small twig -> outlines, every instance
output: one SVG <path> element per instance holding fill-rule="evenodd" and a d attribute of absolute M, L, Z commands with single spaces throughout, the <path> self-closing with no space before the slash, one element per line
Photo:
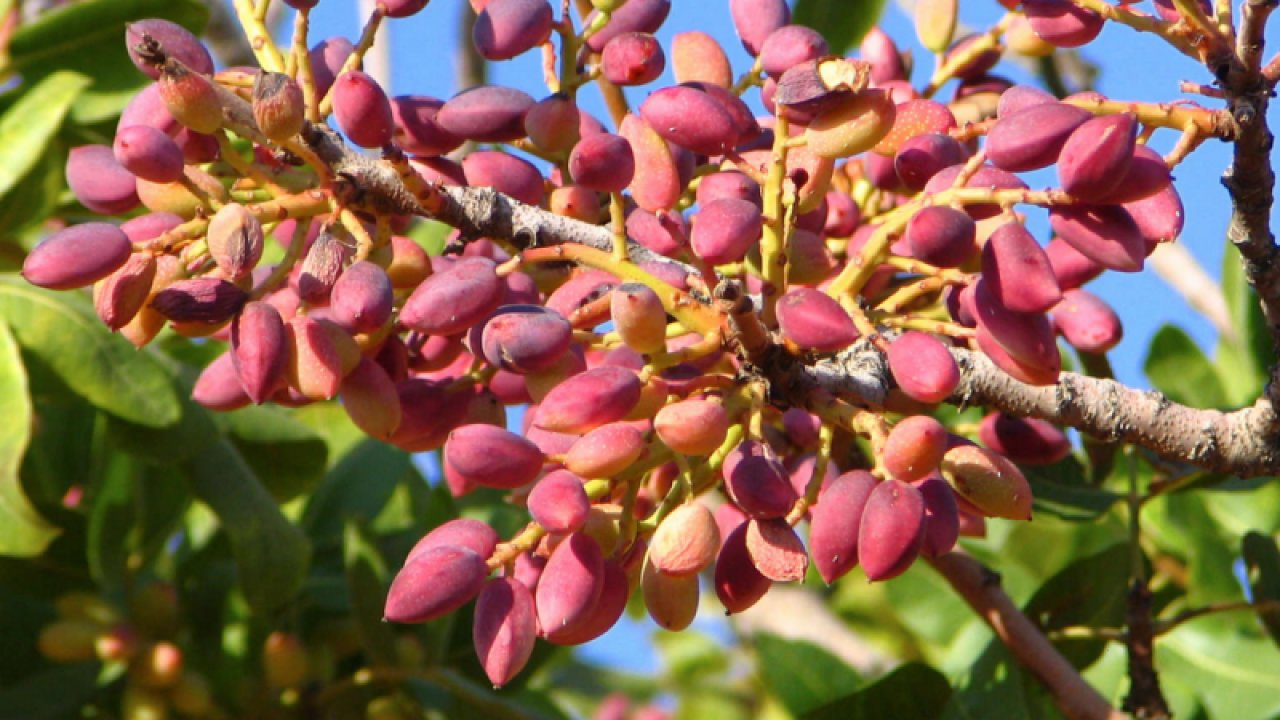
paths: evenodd
<path fill-rule="evenodd" d="M 1183 624 L 1202 617 L 1229 612 L 1248 611 L 1260 614 L 1271 612 L 1280 611 L 1280 600 L 1266 600 L 1255 602 L 1240 601 L 1219 603 L 1186 610 L 1170 618 L 1152 623 L 1152 632 L 1154 636 L 1159 637 L 1167 634 Z M 1125 641 L 1128 635 L 1126 629 L 1118 628 L 1079 626 L 1069 626 L 1048 632 L 1049 639 L 1102 639 L 1112 641 Z"/>

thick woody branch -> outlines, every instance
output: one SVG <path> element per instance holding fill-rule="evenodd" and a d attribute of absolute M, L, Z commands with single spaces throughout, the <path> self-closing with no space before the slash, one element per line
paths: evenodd
<path fill-rule="evenodd" d="M 991 628 L 1022 665 L 1036 675 L 1052 695 L 1055 703 L 1065 716 L 1074 720 L 1120 719 L 1126 717 L 1117 711 L 1086 681 L 1001 588 L 998 576 L 971 557 L 958 551 L 929 561 L 952 587 Z"/>
<path fill-rule="evenodd" d="M 980 405 L 1073 428 L 1108 441 L 1131 443 L 1151 450 L 1162 457 L 1213 471 L 1248 477 L 1280 473 L 1280 419 L 1269 402 L 1261 399 L 1254 406 L 1231 412 L 1196 409 L 1175 403 L 1159 392 L 1134 389 L 1112 380 L 1063 372 L 1055 385 L 1032 386 L 1019 382 L 998 369 L 984 354 L 953 348 L 953 354 L 961 369 L 961 382 L 950 401 L 963 405 Z"/>
<path fill-rule="evenodd" d="M 952 352 L 961 371 L 961 383 L 948 401 L 960 406 L 976 405 L 1074 428 L 1107 442 L 1125 442 L 1144 447 L 1167 459 L 1213 471 L 1246 477 L 1280 474 L 1280 419 L 1267 400 L 1259 400 L 1254 406 L 1231 412 L 1197 409 L 1177 404 L 1159 392 L 1133 389 L 1113 380 L 1063 372 L 1055 385 L 1033 387 L 1010 377 L 979 352 L 953 347 Z M 889 378 L 882 355 L 868 344 L 860 344 L 833 357 L 795 369 L 792 375 L 793 392 L 802 392 L 806 386 L 835 395 L 859 405 L 876 406 L 882 402 Z"/>
<path fill-rule="evenodd" d="M 1269 225 L 1275 179 L 1270 160 L 1273 138 L 1266 121 L 1271 86 L 1260 67 L 1265 21 L 1276 5 L 1276 0 L 1246 0 L 1243 7 L 1236 62 L 1223 79 L 1230 112 L 1238 128 L 1232 164 L 1221 178 L 1232 199 L 1232 214 L 1226 235 L 1241 254 L 1246 278 L 1257 292 L 1275 343 L 1280 347 L 1280 253 Z M 1275 367 L 1265 395 L 1273 405 L 1280 408 L 1280 380 Z"/>

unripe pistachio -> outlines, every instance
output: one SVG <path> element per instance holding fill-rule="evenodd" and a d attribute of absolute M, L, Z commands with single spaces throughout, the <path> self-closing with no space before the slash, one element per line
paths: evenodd
<path fill-rule="evenodd" d="M 1032 493 L 1026 478 L 1014 464 L 999 454 L 978 446 L 962 445 L 950 449 L 943 458 L 941 467 L 943 474 L 951 483 L 959 495 L 987 515 L 1018 520 L 1030 520 L 1032 511 Z"/>
<path fill-rule="evenodd" d="M 275 142 L 283 142 L 297 135 L 301 130 L 305 121 L 305 107 L 302 89 L 292 78 L 282 73 L 262 72 L 256 78 L 253 89 L 252 108 L 255 120 L 263 134 Z"/>
<path fill-rule="evenodd" d="M 158 83 L 160 94 L 170 113 L 183 126 L 197 133 L 211 134 L 221 129 L 223 123 L 222 104 L 212 79 L 177 65 L 165 65 Z"/>
<path fill-rule="evenodd" d="M 720 534 L 713 515 L 702 503 L 694 501 L 679 506 L 664 518 L 652 536 L 648 552 L 648 560 L 660 573 L 676 576 L 693 575 L 708 567 L 714 562 L 720 547 Z"/>
<path fill-rule="evenodd" d="M 237 279 L 245 276 L 255 267 L 261 258 L 264 247 L 264 236 L 263 227 L 257 217 L 244 206 L 238 203 L 229 203 L 218 210 L 210 221 L 206 236 L 210 256 L 228 278 Z"/>

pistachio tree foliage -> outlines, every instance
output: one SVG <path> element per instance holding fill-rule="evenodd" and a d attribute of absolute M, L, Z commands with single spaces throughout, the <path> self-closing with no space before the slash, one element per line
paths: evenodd
<path fill-rule="evenodd" d="M 879 2 L 716 0 L 753 64 L 736 68 L 711 34 L 689 27 L 660 43 L 672 0 L 470 0 L 463 44 L 477 64 L 540 55 L 545 92 L 478 83 L 446 98 L 389 94 L 364 65 L 381 25 L 442 11 L 446 0 L 381 0 L 358 37 L 314 37 L 308 17 L 317 0 L 239 0 L 210 7 L 195 0 L 86 0 L 51 4 L 0 2 L 0 62 L 11 81 L 0 101 L 0 385 L 0 718 L 947 718 L 1106 717 L 1271 718 L 1280 714 L 1280 417 L 1280 254 L 1269 227 L 1273 184 L 1267 107 L 1280 67 L 1262 48 L 1273 0 L 915 0 L 913 39 L 884 33 Z M 1222 182 L 1181 189 L 1219 198 L 1229 246 L 1220 284 L 1199 290 L 1225 309 L 1211 354 L 1174 326 L 1160 330 L 1146 353 L 1150 390 L 1115 382 L 1106 355 L 1123 340 L 1120 315 L 1086 286 L 1103 273 L 1139 273 L 1179 240 L 1185 212 L 1172 172 L 1209 140 L 1234 148 Z M 1107 73 L 1141 72 L 1090 57 L 1092 41 L 1110 24 L 1161 54 L 1196 59 L 1204 73 L 1153 104 L 1068 86 L 1062 69 L 1089 57 Z M 646 674 L 575 651 L 621 623 L 651 634 L 662 664 Z M 1012 61 L 1037 67 L 1038 84 L 1013 84 L 1000 73 Z M 992 26 L 958 31 L 982 3 L 1001 7 Z M 578 101 L 600 93 L 609 116 L 593 117 Z"/>

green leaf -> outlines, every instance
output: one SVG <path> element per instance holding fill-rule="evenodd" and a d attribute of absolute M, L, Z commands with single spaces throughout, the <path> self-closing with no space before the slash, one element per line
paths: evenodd
<path fill-rule="evenodd" d="M 692 692 L 680 694 L 679 703 L 674 716 L 674 720 L 704 720 L 708 718 L 719 720 L 750 720 L 759 716 L 753 714 L 742 699 L 735 697 L 724 689 L 713 687 L 696 689 Z"/>
<path fill-rule="evenodd" d="M 1106 512 L 1121 496 L 1096 487 L 1088 483 L 1083 467 L 1075 456 L 1069 456 L 1055 464 L 1022 466 L 1023 472 L 1031 486 L 1034 499 L 1034 513 L 1044 512 L 1073 522 L 1091 522 Z"/>
<path fill-rule="evenodd" d="M 1164 325 L 1158 330 L 1149 347 L 1144 369 L 1154 386 L 1176 402 L 1198 408 L 1213 408 L 1225 406 L 1226 398 L 1218 374 L 1195 342 L 1183 330 L 1171 325 Z"/>
<path fill-rule="evenodd" d="M 1162 550 L 1180 557 L 1185 563 L 1189 573 L 1186 602 L 1194 606 L 1242 599 L 1240 582 L 1231 568 L 1238 559 L 1235 542 L 1241 533 L 1231 533 L 1223 528 L 1208 507 L 1219 495 L 1206 493 L 1175 493 L 1156 497 L 1143 505 L 1143 531 Z"/>
<path fill-rule="evenodd" d="M 1252 402 L 1258 395 L 1266 379 L 1267 370 L 1275 360 L 1271 336 L 1256 293 L 1244 278 L 1243 267 L 1238 253 L 1228 249 L 1223 255 L 1222 288 L 1236 338 L 1221 337 L 1216 355 L 1220 379 L 1228 394 L 1228 401 L 1234 407 Z"/>
<path fill-rule="evenodd" d="M 385 596 L 389 581 L 389 575 L 386 565 L 373 540 L 358 522 L 347 522 L 344 535 L 344 563 L 346 571 L 347 588 L 352 608 L 352 614 L 367 656 L 373 664 L 393 666 L 398 662 L 395 636 L 389 625 L 382 620 Z"/>
<path fill-rule="evenodd" d="M 227 535 L 240 573 L 240 581 L 246 599 L 254 610 L 268 612 L 279 608 L 292 599 L 306 578 L 310 549 L 306 536 L 286 519 L 251 469 L 228 440 L 223 439 L 211 445 L 184 466 L 194 495 L 213 510 Z"/>
<path fill-rule="evenodd" d="M 191 504 L 192 497 L 187 484 L 176 480 L 179 470 L 173 466 L 144 465 L 134 478 L 138 488 L 135 493 L 137 533 L 137 552 L 141 554 L 143 566 L 149 566 L 155 557 L 166 550 L 167 545 L 177 531 L 182 528 L 187 510 Z"/>
<path fill-rule="evenodd" d="M 224 415 L 229 436 L 241 454 L 267 486 L 273 497 L 283 503 L 313 488 L 324 475 L 327 463 L 328 448 L 323 439 L 308 426 L 294 419 L 288 411 L 275 406 L 250 406 Z"/>
<path fill-rule="evenodd" d="M 1023 667 L 999 640 L 993 638 L 982 653 L 973 661 L 966 672 L 954 682 L 953 692 L 941 717 L 947 720 L 1054 720 L 1061 717 L 1050 696 L 1038 679 Z"/>
<path fill-rule="evenodd" d="M 98 692 L 97 679 L 101 666 L 98 662 L 83 662 L 79 663 L 54 665 L 34 673 L 18 684 L 0 690 L 0 720 L 59 720 L 72 717 L 79 717 L 79 711 L 90 702 Z"/>
<path fill-rule="evenodd" d="M 862 0 L 852 3 L 847 0 L 798 0 L 795 5 L 792 20 L 794 24 L 804 25 L 818 30 L 827 41 L 832 54 L 843 54 L 858 44 L 866 33 L 877 23 L 883 11 L 885 0 Z"/>
<path fill-rule="evenodd" d="M 1101 552 L 1078 559 L 1051 578 L 1037 591 L 1025 608 L 1025 613 L 1044 630 L 1051 631 L 1073 626 L 1104 627 L 1121 627 L 1125 620 L 1125 607 L 1130 571 L 1130 550 L 1128 544 L 1117 544 Z M 1087 639 L 1066 639 L 1054 643 L 1077 668 L 1084 668 L 1095 662 L 1105 649 L 1107 641 Z"/>
<path fill-rule="evenodd" d="M 811 643 L 786 639 L 766 633 L 760 633 L 753 638 L 758 658 L 757 667 L 766 687 L 792 715 L 802 715 L 849 694 L 863 684 L 857 672 L 831 653 Z"/>
<path fill-rule="evenodd" d="M 16 182 L 15 186 L 0 198 L 0 252 L 4 252 L 4 270 L 19 270 L 28 250 L 48 233 L 40 226 L 55 213 L 61 195 L 66 188 L 65 173 L 67 150 L 63 141 L 55 140 L 47 144 L 32 168 Z"/>
<path fill-rule="evenodd" d="M 25 92 L 0 118 L 0 198 L 10 192 L 24 175 L 34 168 L 47 151 L 48 145 L 57 133 L 76 98 L 90 85 L 90 78 L 74 72 L 59 71 L 45 77 Z"/>
<path fill-rule="evenodd" d="M 40 358 L 71 389 L 105 411 L 126 420 L 149 427 L 164 427 L 178 421 L 181 407 L 171 382 L 164 370 L 149 353 L 139 352 L 123 338 L 109 333 L 81 295 L 49 291 L 29 285 L 20 276 L 0 275 L 0 318 L 7 320 L 22 347 Z"/>
<path fill-rule="evenodd" d="M 422 219 L 412 225 L 406 235 L 416 242 L 430 255 L 434 256 L 442 254 L 449 235 L 452 230 L 451 226 L 436 220 Z"/>
<path fill-rule="evenodd" d="M 1157 656 L 1161 679 L 1169 678 L 1190 688 L 1208 711 L 1208 717 L 1236 720 L 1259 720 L 1275 718 L 1280 711 L 1280 655 L 1272 645 L 1255 632 L 1225 630 L 1221 625 L 1190 623 L 1161 639 Z"/>
<path fill-rule="evenodd" d="M 15 340 L 7 325 L 0 319 L 0 418 L 4 418 L 0 425 L 0 555 L 34 556 L 42 553 L 50 542 L 59 534 L 59 530 L 38 514 L 28 499 L 22 486 L 19 472 L 23 457 L 31 438 L 32 406 L 28 391 L 26 372 Z"/>
<path fill-rule="evenodd" d="M 86 550 L 91 574 L 98 583 L 110 589 L 118 588 L 126 577 L 130 555 L 137 543 L 135 532 L 137 517 L 135 505 L 135 479 L 138 474 L 137 463 L 126 453 L 114 453 L 108 459 L 101 478 L 94 483 L 90 493 L 91 503 Z"/>
<path fill-rule="evenodd" d="M 1280 551 L 1274 537 L 1251 531 L 1244 535 L 1242 552 L 1247 570 L 1252 602 L 1280 602 Z M 1280 610 L 1259 613 L 1259 617 L 1274 642 L 1280 645 Z"/>
<path fill-rule="evenodd" d="M 878 720 L 882 718 L 910 718 L 914 720 L 929 720 L 940 717 L 950 698 L 952 691 L 946 677 L 925 663 L 913 662 L 899 667 L 862 690 L 823 706 L 804 715 L 804 720 Z"/>
<path fill-rule="evenodd" d="M 369 521 L 376 517 L 391 495 L 399 481 L 412 467 L 408 453 L 372 439 L 366 439 L 341 459 L 337 465 L 326 475 L 308 501 L 300 524 L 317 543 L 336 543 L 342 536 L 344 522 L 353 519 Z"/>
<path fill-rule="evenodd" d="M 41 15 L 34 21 L 24 25 L 14 34 L 10 47 L 11 69 L 21 74 L 25 80 L 33 82 L 61 69 L 74 70 L 94 79 L 93 86 L 75 103 L 74 118 L 83 125 L 103 121 L 116 114 L 149 79 L 134 67 L 128 57 L 125 42 L 125 23 L 146 18 L 162 18 L 176 22 L 197 33 L 204 29 L 208 16 L 208 9 L 199 0 L 92 0 L 66 5 Z"/>
<path fill-rule="evenodd" d="M 730 658 L 723 644 L 704 633 L 694 630 L 687 630 L 679 633 L 657 632 L 652 635 L 655 644 L 660 651 L 667 675 L 677 687 L 693 688 L 705 683 L 708 678 L 721 674 L 728 669 Z"/>

